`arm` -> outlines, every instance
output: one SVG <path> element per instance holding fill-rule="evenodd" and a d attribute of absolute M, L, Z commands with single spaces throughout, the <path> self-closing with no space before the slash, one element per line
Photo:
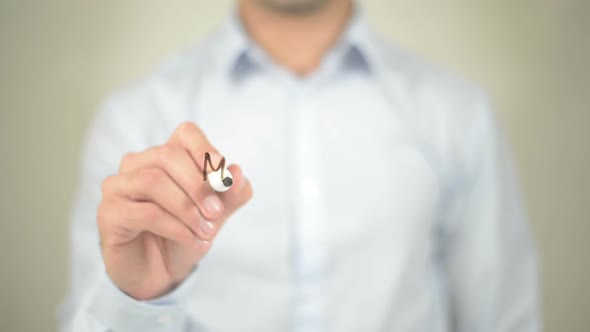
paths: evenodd
<path fill-rule="evenodd" d="M 211 194 L 201 187 L 190 190 L 171 185 L 184 182 L 175 178 L 178 174 L 198 174 L 188 180 L 194 185 L 204 185 L 196 163 L 188 155 L 196 152 L 194 145 L 183 147 L 183 140 L 176 134 L 165 145 L 129 155 L 128 151 L 139 151 L 146 148 L 142 132 L 149 123 L 136 123 L 125 119 L 131 105 L 120 100 L 113 100 L 101 110 L 90 132 L 84 152 L 80 188 L 73 210 L 71 228 L 71 283 L 68 299 L 62 307 L 59 327 L 63 331 L 89 332 L 116 331 L 198 331 L 198 325 L 182 308 L 182 298 L 186 285 L 190 285 L 197 276 L 193 268 L 210 247 L 200 245 L 199 241 L 211 241 L 227 217 L 250 197 L 251 190 L 237 166 L 232 166 L 236 187 L 231 189 L 221 199 L 226 211 L 217 211 L 223 215 L 206 215 L 215 225 L 215 230 L 206 234 L 199 228 L 202 212 L 183 215 L 168 201 L 162 201 L 162 197 L 168 197 L 174 202 L 191 202 L 183 207 L 197 212 L 203 196 Z M 184 132 L 197 147 L 214 151 L 195 125 L 183 125 Z M 144 246 L 150 242 L 161 243 L 169 249 L 165 258 L 159 250 L 147 251 Z M 148 167 L 150 175 L 161 174 L 158 180 L 145 187 L 142 175 Z M 162 151 L 167 151 L 172 162 L 163 163 Z M 116 190 L 104 187 L 107 177 L 112 188 L 122 188 L 123 194 Z M 146 204 L 150 204 L 151 215 L 144 215 Z M 141 201 L 127 199 L 141 195 Z M 128 181 L 131 176 L 134 180 L 133 185 Z M 182 172 L 170 171 L 174 167 Z M 245 194 L 237 189 L 249 190 Z M 142 218 L 130 218 L 137 214 Z M 125 162 L 120 162 L 126 154 Z"/>
<path fill-rule="evenodd" d="M 539 331 L 537 263 L 534 249 L 521 204 L 515 177 L 505 144 L 500 138 L 487 104 L 482 102 L 476 112 L 474 123 L 469 139 L 470 147 L 466 149 L 465 157 L 458 167 L 459 171 L 451 191 L 452 195 L 446 216 L 443 245 L 444 267 L 450 301 L 453 331 L 476 332 Z"/>
<path fill-rule="evenodd" d="M 124 120 L 119 117 L 123 110 L 119 102 L 111 100 L 99 112 L 91 128 L 84 148 L 80 184 L 72 212 L 70 235 L 70 287 L 68 297 L 60 311 L 60 331 L 100 332 L 112 330 L 131 331 L 147 330 L 139 327 L 157 323 L 159 318 L 167 316 L 174 317 L 174 321 L 183 324 L 188 319 L 176 305 L 177 298 L 165 305 L 155 305 L 135 300 L 121 292 L 112 282 L 106 273 L 101 255 L 100 242 L 96 220 L 96 213 L 101 200 L 101 183 L 108 176 L 117 172 L 119 160 L 129 151 L 141 147 L 141 142 L 133 140 L 129 134 L 138 134 L 132 127 L 127 134 L 123 130 Z M 166 324 L 161 324 L 160 331 L 175 330 L 167 328 Z"/>

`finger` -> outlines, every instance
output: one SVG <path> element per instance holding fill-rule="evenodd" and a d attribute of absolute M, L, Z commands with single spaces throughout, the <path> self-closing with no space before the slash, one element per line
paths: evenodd
<path fill-rule="evenodd" d="M 184 148 L 168 144 L 166 145 L 152 148 L 140 153 L 127 155 L 121 164 L 120 173 L 126 173 L 136 171 L 145 168 L 159 168 L 165 171 L 172 180 L 189 196 L 205 218 L 212 220 L 219 218 L 223 212 L 223 205 L 220 199 L 215 195 L 210 187 L 205 181 L 201 181 L 202 173 L 190 155 Z"/>
<path fill-rule="evenodd" d="M 181 245 L 201 250 L 206 250 L 210 243 L 202 240 L 193 234 L 189 228 L 168 212 L 153 202 L 139 202 L 121 199 L 102 203 L 99 212 L 99 227 L 103 241 L 109 244 L 121 244 L 132 240 L 138 236 L 141 232 L 149 232 L 161 237 L 175 242 Z"/>
<path fill-rule="evenodd" d="M 145 168 L 132 173 L 128 173 L 117 176 L 118 180 L 112 181 L 111 188 L 107 189 L 116 194 L 135 201 L 147 201 L 155 203 L 172 215 L 181 221 L 191 230 L 196 234 L 201 232 L 201 223 L 204 219 L 199 210 L 190 197 L 169 177 L 167 173 L 158 168 Z"/>
<path fill-rule="evenodd" d="M 203 181 L 206 181 L 206 174 L 211 171 L 220 167 L 225 166 L 225 160 L 213 145 L 208 140 L 201 129 L 193 123 L 185 122 L 179 126 L 169 140 L 168 143 L 169 144 L 181 147 L 187 151 L 191 156 L 201 172 L 203 176 Z M 205 162 L 205 157 L 208 152 L 211 158 L 211 162 Z M 208 169 L 209 166 L 214 169 Z"/>
<path fill-rule="evenodd" d="M 221 163 L 222 157 L 217 150 L 209 141 L 201 129 L 191 122 L 186 122 L 178 126 L 178 127 L 170 138 L 168 144 L 181 147 L 186 150 L 197 165 L 200 171 L 203 175 L 203 183 L 206 182 L 207 166 L 205 163 L 205 157 L 206 153 L 210 153 L 212 165 L 216 168 L 223 165 Z M 197 203 L 203 214 L 210 220 L 215 220 L 223 214 L 223 206 L 216 193 L 208 186 L 203 186 L 200 188 L 206 188 L 199 192 L 199 196 L 201 196 Z"/>
<path fill-rule="evenodd" d="M 206 151 L 213 155 L 219 155 L 219 153 L 215 147 L 211 144 L 201 129 L 191 122 L 185 122 L 178 126 L 168 142 L 170 144 L 184 148 L 191 156 L 198 166 L 202 172 L 204 168 L 203 162 Z"/>

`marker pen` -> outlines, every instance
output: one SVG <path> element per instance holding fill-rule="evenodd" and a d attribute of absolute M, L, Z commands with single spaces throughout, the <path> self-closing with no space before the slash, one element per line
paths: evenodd
<path fill-rule="evenodd" d="M 211 187 L 217 192 L 225 192 L 232 186 L 233 182 L 233 178 L 231 172 L 226 168 L 225 163 L 225 159 L 226 158 L 222 157 L 217 167 L 213 165 L 210 154 L 206 151 L 204 160 L 203 177 L 203 181 L 208 181 Z M 211 168 L 212 172 L 208 173 L 207 170 L 207 164 Z"/>

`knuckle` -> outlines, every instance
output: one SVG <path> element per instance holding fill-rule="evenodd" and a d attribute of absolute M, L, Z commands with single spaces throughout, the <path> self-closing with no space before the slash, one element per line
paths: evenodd
<path fill-rule="evenodd" d="M 139 208 L 138 214 L 140 219 L 146 221 L 152 221 L 156 220 L 160 217 L 161 213 L 160 209 L 154 204 L 142 204 Z"/>
<path fill-rule="evenodd" d="M 119 172 L 125 171 L 124 170 L 129 167 L 128 166 L 132 164 L 136 154 L 134 153 L 126 153 L 121 160 L 119 170 Z"/>
<path fill-rule="evenodd" d="M 203 195 L 203 190 L 198 181 L 193 181 L 190 183 L 184 184 L 183 188 L 187 194 L 188 195 L 187 199 L 189 203 L 193 206 L 197 206 L 196 203 L 197 203 L 204 198 Z"/>
<path fill-rule="evenodd" d="M 157 169 L 144 169 L 139 172 L 139 178 L 140 186 L 143 188 L 150 188 L 154 186 L 157 186 L 163 180 L 164 174 L 161 170 Z"/>
<path fill-rule="evenodd" d="M 101 185 L 101 190 L 103 197 L 104 197 L 108 195 L 113 191 L 114 183 L 116 180 L 116 176 L 107 176 L 103 181 Z"/>
<path fill-rule="evenodd" d="M 158 154 L 157 152 L 159 163 L 162 165 L 166 165 L 172 162 L 173 162 L 175 151 L 173 148 L 167 145 L 162 145 L 158 150 Z"/>
<path fill-rule="evenodd" d="M 101 236 L 101 242 L 100 240 L 101 247 L 112 247 L 116 246 L 119 242 L 116 241 L 116 237 L 111 234 L 105 234 Z"/>
<path fill-rule="evenodd" d="M 196 205 L 194 203 L 189 197 L 185 196 L 184 197 L 180 199 L 179 205 L 182 212 L 189 216 L 192 216 L 193 214 L 197 215 L 194 213 Z"/>
<path fill-rule="evenodd" d="M 191 232 L 185 227 L 179 224 L 174 224 L 173 228 L 170 230 L 171 234 L 172 237 L 181 241 L 182 242 L 186 241 L 190 241 L 192 237 Z"/>

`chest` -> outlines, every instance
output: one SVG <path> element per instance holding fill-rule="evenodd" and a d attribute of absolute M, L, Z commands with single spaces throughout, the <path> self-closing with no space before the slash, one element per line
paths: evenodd
<path fill-rule="evenodd" d="M 218 312 L 232 312 L 236 321 L 249 322 L 269 321 L 269 315 L 278 326 L 293 319 L 290 308 L 301 296 L 298 286 L 310 282 L 321 292 L 313 299 L 326 303 L 326 316 L 336 322 L 340 312 L 352 312 L 362 302 L 382 309 L 373 311 L 373 321 L 378 322 L 387 314 L 388 296 L 400 289 L 424 290 L 429 281 L 431 258 L 434 245 L 432 237 L 441 190 L 440 180 L 422 141 L 414 135 L 411 126 L 396 115 L 399 111 L 378 86 L 361 82 L 349 82 L 320 89 L 291 90 L 268 82 L 258 82 L 222 95 L 213 91 L 203 94 L 196 108 L 194 120 L 202 127 L 209 139 L 230 162 L 239 163 L 254 188 L 254 197 L 247 205 L 232 216 L 216 239 L 211 251 L 201 263 L 200 283 L 195 286 L 192 306 L 199 315 L 211 316 Z M 218 317 L 219 326 L 223 325 L 225 317 Z M 354 284 L 371 286 L 349 287 Z M 249 301 L 257 298 L 255 306 Z M 240 315 L 246 306 L 249 310 Z"/>
<path fill-rule="evenodd" d="M 426 256 L 429 249 L 441 191 L 439 178 L 424 143 L 414 134 L 410 124 L 402 120 L 396 107 L 376 84 L 353 80 L 342 84 L 336 84 L 320 89 L 289 89 L 266 82 L 261 82 L 239 89 L 229 98 L 202 98 L 197 122 L 202 126 L 212 142 L 230 161 L 240 164 L 253 186 L 255 194 L 251 203 L 238 216 L 241 220 L 232 226 L 237 237 L 250 232 L 255 239 L 259 232 L 270 236 L 264 242 L 277 255 L 287 255 L 294 215 L 311 206 L 320 215 L 325 231 L 325 239 L 332 248 L 345 247 L 352 241 L 373 241 L 378 238 L 401 255 L 420 249 Z M 317 204 L 297 205 L 298 198 Z M 267 256 L 269 251 L 257 248 Z M 228 251 L 233 246 L 228 242 Z"/>

